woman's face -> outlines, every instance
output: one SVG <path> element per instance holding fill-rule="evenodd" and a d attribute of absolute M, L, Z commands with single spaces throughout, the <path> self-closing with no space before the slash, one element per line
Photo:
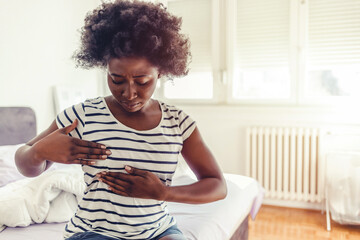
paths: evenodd
<path fill-rule="evenodd" d="M 144 57 L 125 57 L 121 58 L 113 58 L 109 60 L 107 68 L 108 84 L 110 90 L 114 98 L 123 109 L 128 112 L 136 112 L 144 109 L 151 97 L 156 87 L 157 81 L 159 74 L 158 68 L 154 66 Z"/>

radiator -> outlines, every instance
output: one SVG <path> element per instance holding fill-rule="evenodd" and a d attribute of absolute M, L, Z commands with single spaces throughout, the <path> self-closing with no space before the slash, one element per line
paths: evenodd
<path fill-rule="evenodd" d="M 324 184 L 322 170 L 324 169 L 320 152 L 320 147 L 321 135 L 319 129 L 315 128 L 302 128 L 298 127 L 294 128 L 280 127 L 250 127 L 246 129 L 246 141 L 247 175 L 256 179 L 266 190 L 265 198 L 272 199 L 301 201 L 312 202 L 319 202 L 322 200 Z"/>

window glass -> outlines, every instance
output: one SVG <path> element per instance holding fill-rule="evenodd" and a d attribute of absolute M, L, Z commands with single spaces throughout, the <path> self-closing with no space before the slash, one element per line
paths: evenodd
<path fill-rule="evenodd" d="M 311 0 L 309 4 L 308 48 L 307 53 L 307 67 L 305 93 L 306 97 L 348 96 L 356 96 L 360 94 L 360 1 L 346 0 L 338 1 L 340 0 Z"/>
<path fill-rule="evenodd" d="M 289 52 L 289 36 L 290 32 L 289 19 L 289 0 L 237 0 L 236 26 L 236 43 L 233 86 L 232 96 L 239 99 L 244 98 L 290 98 Z"/>
<path fill-rule="evenodd" d="M 190 37 L 191 45 L 192 61 L 189 66 L 190 70 L 188 76 L 170 81 L 166 81 L 164 85 L 164 95 L 166 98 L 177 99 L 209 99 L 213 98 L 213 86 L 212 63 L 212 10 L 212 0 L 174 0 L 172 1 L 168 1 L 168 10 L 174 14 L 174 15 L 182 17 L 182 32 Z"/>

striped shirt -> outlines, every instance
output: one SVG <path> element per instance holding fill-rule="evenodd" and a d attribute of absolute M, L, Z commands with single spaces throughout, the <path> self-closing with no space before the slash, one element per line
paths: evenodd
<path fill-rule="evenodd" d="M 77 211 L 67 224 L 65 228 L 64 237 L 67 238 L 78 232 L 92 231 L 104 235 L 120 239 L 152 239 L 176 223 L 174 218 L 169 215 L 166 202 L 157 200 L 126 197 L 111 192 L 105 183 L 98 181 L 95 177 L 96 173 L 103 171 L 124 172 L 125 165 L 149 171 L 157 175 L 164 184 L 170 186 L 177 164 L 184 140 L 188 138 L 196 127 L 195 122 L 181 110 L 175 107 L 159 102 L 162 112 L 161 122 L 155 128 L 148 130 L 136 130 L 126 126 L 117 120 L 110 111 L 104 99 L 100 98 L 91 99 L 66 109 L 57 116 L 56 121 L 58 127 L 62 128 L 70 124 L 77 118 L 79 122 L 77 128 L 68 134 L 73 137 L 104 144 L 113 153 L 105 160 L 100 160 L 93 166 L 82 165 L 86 187 L 83 198 L 79 203 Z"/>

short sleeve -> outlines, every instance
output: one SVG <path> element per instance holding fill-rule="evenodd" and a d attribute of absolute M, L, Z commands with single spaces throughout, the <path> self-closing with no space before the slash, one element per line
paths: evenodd
<path fill-rule="evenodd" d="M 196 127 L 196 123 L 191 117 L 181 110 L 179 110 L 178 114 L 179 122 L 179 126 L 181 133 L 183 141 L 185 141 L 192 133 L 195 129 Z"/>
<path fill-rule="evenodd" d="M 83 130 L 85 125 L 84 121 L 85 117 L 84 103 L 79 103 L 68 108 L 59 113 L 56 118 L 56 123 L 58 127 L 59 128 L 63 128 L 71 124 L 72 124 L 75 119 L 78 119 L 78 123 L 77 127 L 73 131 L 69 133 L 69 137 L 70 136 L 77 138 L 82 139 Z"/>

